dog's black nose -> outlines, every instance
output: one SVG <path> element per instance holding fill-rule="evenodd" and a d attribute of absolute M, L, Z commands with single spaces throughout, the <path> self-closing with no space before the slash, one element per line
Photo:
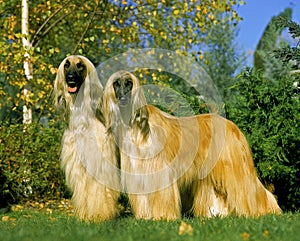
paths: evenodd
<path fill-rule="evenodd" d="M 69 87 L 75 87 L 76 85 L 77 76 L 76 75 L 74 72 L 68 72 L 66 75 L 66 81 Z"/>
<path fill-rule="evenodd" d="M 66 77 L 68 81 L 69 80 L 75 80 L 75 76 L 76 77 L 74 73 L 73 72 L 69 72 Z"/>

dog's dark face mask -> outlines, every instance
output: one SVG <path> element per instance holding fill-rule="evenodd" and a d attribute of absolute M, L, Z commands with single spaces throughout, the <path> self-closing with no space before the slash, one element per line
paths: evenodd
<path fill-rule="evenodd" d="M 86 65 L 84 63 L 80 58 L 69 58 L 71 59 L 67 59 L 64 65 L 64 70 L 65 78 L 68 88 L 68 92 L 72 94 L 74 94 L 78 92 L 86 77 L 87 73 Z"/>
<path fill-rule="evenodd" d="M 128 105 L 131 101 L 131 93 L 133 85 L 133 83 L 130 77 L 128 76 L 122 76 L 122 77 L 115 79 L 113 83 L 113 87 L 115 92 L 116 99 L 117 97 L 118 104 L 120 107 Z"/>

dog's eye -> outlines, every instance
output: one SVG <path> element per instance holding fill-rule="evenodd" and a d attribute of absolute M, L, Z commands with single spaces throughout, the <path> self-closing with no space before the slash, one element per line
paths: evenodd
<path fill-rule="evenodd" d="M 85 67 L 85 65 L 81 62 L 80 62 L 76 64 L 76 67 L 79 69 L 77 70 L 83 71 Z"/>
<path fill-rule="evenodd" d="M 120 79 L 118 78 L 119 79 L 115 79 L 115 81 L 113 83 L 113 87 L 116 88 L 120 87 Z"/>
<path fill-rule="evenodd" d="M 133 85 L 133 84 L 130 78 L 127 78 L 125 81 L 125 85 L 126 87 L 131 89 Z"/>
<path fill-rule="evenodd" d="M 67 69 L 70 67 L 70 61 L 68 60 L 67 59 L 64 65 L 64 68 Z"/>

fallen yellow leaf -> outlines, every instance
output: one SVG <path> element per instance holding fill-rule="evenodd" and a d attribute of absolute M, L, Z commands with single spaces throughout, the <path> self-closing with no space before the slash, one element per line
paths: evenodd
<path fill-rule="evenodd" d="M 183 221 L 182 221 L 179 227 L 179 229 L 178 234 L 181 235 L 188 234 L 192 234 L 193 229 L 192 226 L 188 224 Z"/>
<path fill-rule="evenodd" d="M 2 219 L 2 221 L 8 221 L 9 220 L 9 216 L 3 216 Z"/>
<path fill-rule="evenodd" d="M 52 214 L 53 210 L 49 208 L 47 208 L 46 211 L 51 214 Z"/>
<path fill-rule="evenodd" d="M 241 234 L 241 236 L 243 239 L 244 240 L 248 240 L 250 236 L 250 234 L 246 232 L 245 232 Z"/>
<path fill-rule="evenodd" d="M 269 236 L 269 231 L 268 230 L 264 230 L 263 235 L 264 237 L 268 238 Z"/>

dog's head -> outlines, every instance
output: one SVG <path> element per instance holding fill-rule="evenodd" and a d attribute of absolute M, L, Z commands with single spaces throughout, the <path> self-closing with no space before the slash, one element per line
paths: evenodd
<path fill-rule="evenodd" d="M 88 113 L 92 115 L 96 114 L 96 117 L 101 119 L 98 113 L 101 109 L 103 93 L 103 88 L 99 79 L 96 68 L 91 61 L 87 58 L 83 56 L 79 55 L 73 55 L 65 58 L 61 63 L 58 68 L 57 74 L 54 83 L 53 96 L 54 94 L 54 103 L 57 109 L 64 113 L 66 121 L 67 119 L 68 121 L 70 112 L 73 107 L 80 108 L 82 112 Z"/>
<path fill-rule="evenodd" d="M 115 95 L 116 98 L 119 106 L 122 107 L 128 105 L 131 101 L 131 94 L 133 86 L 133 80 L 129 74 L 130 73 L 125 73 L 125 74 L 118 76 L 113 80 L 113 87 Z"/>
<path fill-rule="evenodd" d="M 147 104 L 145 96 L 142 88 L 137 77 L 131 73 L 127 71 L 122 70 L 113 74 L 108 80 L 105 88 L 103 101 L 104 103 L 104 108 L 106 111 L 106 120 L 108 124 L 107 126 L 110 127 L 114 125 L 118 125 L 119 121 L 122 120 L 124 124 L 129 125 L 132 129 L 135 125 L 136 127 L 143 130 L 147 128 L 147 134 L 149 129 L 148 126 L 148 117 Z"/>
<path fill-rule="evenodd" d="M 87 67 L 84 62 L 84 60 L 77 56 L 69 56 L 65 61 L 63 68 L 65 79 L 67 85 L 67 89 L 70 94 L 73 94 L 78 92 L 85 79 L 87 75 Z"/>

